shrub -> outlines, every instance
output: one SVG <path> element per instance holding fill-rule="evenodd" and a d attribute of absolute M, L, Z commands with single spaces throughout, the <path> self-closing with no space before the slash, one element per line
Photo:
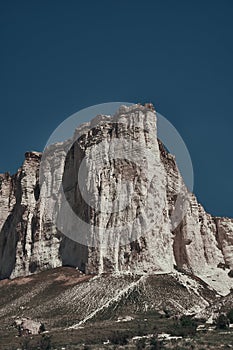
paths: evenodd
<path fill-rule="evenodd" d="M 221 329 L 227 329 L 229 326 L 229 321 L 227 317 L 223 314 L 220 314 L 216 321 L 216 328 Z"/>
<path fill-rule="evenodd" d="M 169 310 L 165 308 L 163 310 L 166 318 L 170 318 L 172 316 L 172 312 Z"/>
<path fill-rule="evenodd" d="M 111 343 L 119 345 L 126 345 L 128 342 L 128 337 L 126 333 L 121 333 L 117 331 L 113 333 L 111 337 L 110 335 L 110 339 L 109 339 Z"/>
<path fill-rule="evenodd" d="M 144 324 L 138 324 L 137 326 L 137 330 L 136 332 L 138 336 L 143 336 L 147 334 L 146 328 Z"/>
<path fill-rule="evenodd" d="M 227 314 L 228 320 L 229 318 L 230 323 L 233 323 L 233 309 L 231 309 Z"/>
<path fill-rule="evenodd" d="M 171 334 L 175 336 L 184 336 L 193 335 L 196 333 L 197 323 L 196 321 L 189 316 L 183 315 L 173 326 L 171 330 Z"/>
<path fill-rule="evenodd" d="M 138 350 L 142 350 L 145 349 L 146 345 L 146 341 L 145 338 L 141 338 L 143 339 L 139 339 L 136 345 L 136 349 Z"/>
<path fill-rule="evenodd" d="M 30 342 L 30 339 L 26 337 L 21 341 L 21 344 L 22 350 L 28 350 L 32 349 Z"/>
<path fill-rule="evenodd" d="M 51 348 L 51 336 L 49 336 L 45 334 L 43 334 L 40 340 L 38 346 L 39 344 L 39 349 L 42 350 L 50 350 Z"/>
<path fill-rule="evenodd" d="M 46 331 L 45 326 L 43 323 L 40 325 L 39 333 L 42 333 Z"/>
<path fill-rule="evenodd" d="M 150 350 L 158 350 L 162 349 L 162 342 L 160 341 L 155 337 L 153 337 L 152 339 L 151 337 L 150 346 Z"/>

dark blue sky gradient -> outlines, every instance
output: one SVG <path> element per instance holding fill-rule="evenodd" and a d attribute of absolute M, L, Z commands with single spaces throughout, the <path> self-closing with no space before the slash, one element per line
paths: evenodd
<path fill-rule="evenodd" d="M 233 141 L 233 4 L 232 0 L 201 0 L 189 1 L 185 0 L 137 1 L 122 0 L 114 1 L 58 1 L 10 1 L 0 1 L 0 37 L 1 49 L 0 62 L 1 66 L 0 83 L 1 109 L 0 172 L 15 172 L 23 161 L 25 150 L 42 150 L 51 133 L 65 118 L 79 110 L 94 104 L 113 101 L 146 102 L 153 102 L 157 110 L 175 126 L 185 141 L 192 158 L 194 169 L 195 193 L 200 201 L 209 212 L 216 215 L 233 216 L 232 200 L 233 196 L 233 161 L 232 157 Z"/>

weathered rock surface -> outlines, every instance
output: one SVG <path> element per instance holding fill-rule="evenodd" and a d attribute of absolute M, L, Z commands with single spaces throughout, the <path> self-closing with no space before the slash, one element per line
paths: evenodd
<path fill-rule="evenodd" d="M 17 318 L 14 324 L 18 331 L 19 336 L 22 336 L 32 334 L 40 334 L 43 330 L 43 325 L 41 322 L 35 321 L 29 318 Z"/>
<path fill-rule="evenodd" d="M 0 278 L 5 278 L 21 276 L 63 265 L 71 265 L 90 273 L 112 272 L 117 273 L 169 273 L 177 269 L 198 276 L 222 294 L 227 294 L 233 285 L 233 279 L 228 276 L 233 267 L 233 220 L 225 218 L 216 218 L 206 213 L 193 194 L 187 192 L 173 156 L 168 153 L 157 139 L 156 115 L 151 106 L 134 105 L 130 107 L 121 107 L 115 116 L 98 116 L 91 122 L 77 128 L 72 142 L 50 146 L 45 152 L 40 187 L 39 183 L 39 170 L 42 154 L 34 152 L 27 153 L 23 165 L 14 177 L 8 174 L 0 175 Z M 78 238 L 83 228 L 69 219 L 68 211 L 61 193 L 61 184 L 66 199 L 75 214 L 89 225 L 86 237 L 89 248 L 81 244 L 83 240 Z M 82 177 L 82 187 L 78 186 L 80 168 L 85 176 Z M 62 234 L 64 226 L 75 241 Z M 88 196 L 88 201 L 83 197 Z"/>

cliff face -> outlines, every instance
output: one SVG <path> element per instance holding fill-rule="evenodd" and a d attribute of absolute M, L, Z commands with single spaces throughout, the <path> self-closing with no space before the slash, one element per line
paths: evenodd
<path fill-rule="evenodd" d="M 51 234 L 51 230 L 46 230 L 46 223 L 41 215 L 41 207 L 39 181 L 39 169 L 41 154 L 34 152 L 32 153 L 26 153 L 24 162 L 22 167 L 18 170 L 17 174 L 11 177 L 6 174 L 0 176 L 0 200 L 1 214 L 0 227 L 1 231 L 0 238 L 0 264 L 1 278 L 14 277 L 30 274 L 41 269 L 51 268 L 57 266 L 58 261 L 59 241 L 55 234 Z"/>
<path fill-rule="evenodd" d="M 227 275 L 233 267 L 233 221 L 225 218 L 215 218 L 205 212 L 194 196 L 186 190 L 173 156 L 168 153 L 157 139 L 156 113 L 150 108 L 136 105 L 129 107 L 123 107 L 112 117 L 100 116 L 76 130 L 74 139 L 67 143 L 50 146 L 46 151 L 41 162 L 41 154 L 35 152 L 27 153 L 22 167 L 15 176 L 0 175 L 0 278 L 20 276 L 63 265 L 76 266 L 88 273 L 114 272 L 119 273 L 170 273 L 177 269 L 197 276 L 225 295 L 233 285 L 233 279 Z M 78 224 L 70 215 L 70 207 L 73 214 L 80 219 Z M 39 186 L 39 175 L 40 163 L 42 167 Z"/>

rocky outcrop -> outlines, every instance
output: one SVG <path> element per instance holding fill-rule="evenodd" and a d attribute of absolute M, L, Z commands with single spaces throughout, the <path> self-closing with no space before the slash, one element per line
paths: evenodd
<path fill-rule="evenodd" d="M 51 234 L 51 231 L 46 229 L 46 224 L 40 214 L 41 207 L 39 181 L 39 169 L 41 154 L 36 152 L 29 152 L 25 154 L 25 160 L 22 167 L 18 170 L 17 174 L 11 177 L 7 174 L 0 177 L 1 181 L 0 191 L 1 197 L 1 211 L 0 258 L 0 264 L 1 278 L 15 277 L 29 274 L 41 270 L 56 267 L 58 260 L 60 241 L 56 234 Z"/>
<path fill-rule="evenodd" d="M 25 318 L 19 319 L 19 318 L 15 320 L 14 325 L 17 328 L 19 337 L 20 336 L 27 336 L 30 334 L 35 335 L 33 334 L 38 334 L 42 333 L 45 329 L 44 330 L 44 326 L 41 322 L 35 321 L 29 318 Z"/>
<path fill-rule="evenodd" d="M 229 271 L 233 269 L 233 220 L 224 218 L 215 218 L 206 213 L 193 194 L 187 192 L 173 156 L 168 153 L 157 138 L 156 114 L 151 106 L 134 105 L 130 107 L 121 107 L 115 116 L 98 116 L 92 121 L 79 127 L 75 132 L 73 139 L 64 143 L 50 146 L 43 155 L 35 152 L 27 153 L 22 167 L 14 177 L 8 174 L 0 175 L 0 278 L 20 276 L 63 265 L 75 266 L 88 273 L 101 273 L 105 272 L 122 273 L 170 273 L 176 269 L 195 275 L 214 287 L 217 291 L 226 294 L 233 285 L 233 279 L 228 276 Z M 78 224 L 70 215 L 71 208 L 74 215 L 80 219 Z"/>

